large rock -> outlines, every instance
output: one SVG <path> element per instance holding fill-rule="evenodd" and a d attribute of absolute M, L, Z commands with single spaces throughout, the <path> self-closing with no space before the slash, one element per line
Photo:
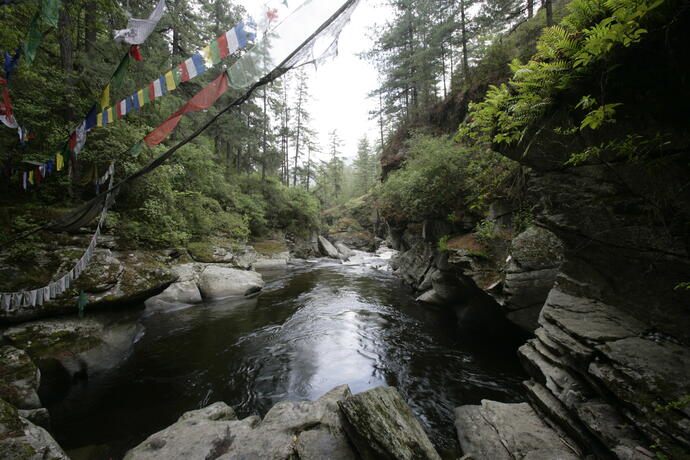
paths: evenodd
<path fill-rule="evenodd" d="M 89 373 L 109 369 L 118 364 L 130 353 L 137 336 L 142 332 L 143 328 L 134 318 L 124 318 L 114 315 L 99 314 L 101 315 L 82 318 L 57 318 L 24 323 L 5 330 L 2 336 L 14 346 L 26 352 L 42 371 L 42 375 L 47 378 L 52 378 L 56 375 L 63 375 L 68 386 L 74 376 L 87 377 Z"/>
<path fill-rule="evenodd" d="M 349 258 L 354 255 L 354 253 L 345 243 L 341 242 L 336 242 L 334 245 L 340 254 L 341 258 L 344 260 L 350 259 Z"/>
<path fill-rule="evenodd" d="M 338 259 L 340 255 L 338 251 L 327 239 L 322 236 L 319 236 L 318 239 L 320 249 L 323 255 L 331 258 Z"/>
<path fill-rule="evenodd" d="M 231 296 L 239 296 L 248 295 L 263 289 L 264 283 L 261 275 L 253 271 L 238 270 L 228 267 L 209 265 L 204 268 L 200 275 L 199 282 L 199 289 L 202 295 L 206 299 L 219 299 Z"/>
<path fill-rule="evenodd" d="M 164 268 L 165 259 L 161 254 L 145 251 L 122 253 L 115 252 L 108 249 L 99 248 L 94 251 L 93 259 L 78 279 L 61 295 L 40 306 L 0 311 L 0 322 L 17 323 L 34 319 L 62 315 L 75 312 L 80 291 L 84 291 L 89 301 L 88 310 L 107 309 L 137 305 L 165 290 L 170 284 L 176 281 L 177 275 L 171 270 Z M 32 268 L 34 277 L 41 280 L 41 284 L 47 284 L 61 276 L 72 267 L 76 258 L 81 256 L 83 248 L 63 248 L 57 249 L 48 255 L 36 256 L 37 267 Z M 18 286 L 9 286 L 2 291 L 14 291 Z M 25 289 L 33 286 L 22 283 L 21 287 Z M 25 266 L 15 270 L 29 270 Z"/>
<path fill-rule="evenodd" d="M 287 250 L 282 252 L 279 252 L 268 255 L 261 255 L 253 262 L 252 267 L 256 270 L 269 270 L 274 269 L 285 268 L 290 258 L 290 254 Z"/>
<path fill-rule="evenodd" d="M 568 442 L 564 437 L 546 425 L 527 403 L 509 404 L 483 400 L 480 406 L 462 406 L 455 409 L 457 435 L 463 452 L 477 459 L 506 460 L 520 460 L 524 459 L 535 460 L 576 460 L 581 458 L 581 453 L 572 451 L 572 442 Z"/>
<path fill-rule="evenodd" d="M 42 407 L 38 396 L 37 391 L 40 381 L 40 372 L 26 352 L 11 346 L 7 345 L 0 347 L 0 398 L 8 402 L 17 408 L 22 409 L 36 409 Z"/>
<path fill-rule="evenodd" d="M 7 459 L 46 460 L 70 460 L 62 449 L 46 430 L 21 417 L 15 408 L 4 401 L 0 399 L 0 458 Z"/>
<path fill-rule="evenodd" d="M 350 438 L 354 443 L 361 457 L 366 460 L 371 459 L 399 460 L 414 459 L 441 459 L 431 442 L 409 407 L 395 388 L 391 387 L 378 387 L 347 398 L 338 403 L 347 421 L 345 428 Z"/>
<path fill-rule="evenodd" d="M 170 268 L 177 274 L 178 278 L 176 282 L 172 284 L 163 292 L 147 300 L 146 303 L 147 307 L 153 307 L 161 305 L 176 304 L 194 304 L 202 302 L 202 297 L 198 285 L 199 273 L 203 270 L 204 264 L 196 263 L 187 263 L 173 266 Z"/>
<path fill-rule="evenodd" d="M 337 402 L 350 395 L 348 387 L 344 385 L 334 389 L 314 402 L 282 402 L 275 405 L 262 420 L 257 415 L 237 421 L 231 408 L 223 403 L 216 403 L 206 408 L 186 413 L 173 425 L 151 436 L 126 454 L 125 460 L 197 460 L 205 460 L 210 458 L 227 460 L 236 459 L 284 459 L 319 460 L 323 459 L 346 460 L 355 460 L 356 456 L 345 436 L 341 423 Z"/>

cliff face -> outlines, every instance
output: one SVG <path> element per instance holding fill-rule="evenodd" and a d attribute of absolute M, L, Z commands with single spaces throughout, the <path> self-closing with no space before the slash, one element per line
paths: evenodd
<path fill-rule="evenodd" d="M 673 288 L 690 277 L 687 224 L 690 198 L 686 184 L 690 171 L 682 153 L 658 161 L 641 164 L 607 162 L 559 170 L 537 169 L 543 163 L 529 154 L 521 160 L 536 169 L 529 189 L 538 208 L 539 222 L 555 233 L 565 246 L 565 260 L 540 314 L 536 337 L 522 347 L 518 353 L 534 380 L 526 384 L 533 405 L 581 443 L 603 457 L 613 454 L 616 458 L 644 458 L 643 449 L 661 450 L 673 458 L 690 458 L 690 410 L 687 404 L 690 376 L 690 297 L 687 290 Z"/>

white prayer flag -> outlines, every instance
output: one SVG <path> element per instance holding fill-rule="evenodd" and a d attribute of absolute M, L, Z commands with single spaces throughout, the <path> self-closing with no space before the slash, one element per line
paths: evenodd
<path fill-rule="evenodd" d="M 165 9 L 165 0 L 160 0 L 149 17 L 148 19 L 143 19 L 129 18 L 127 25 L 127 29 L 115 30 L 114 35 L 115 41 L 132 45 L 138 45 L 144 43 L 149 36 L 154 31 L 155 27 L 162 17 Z"/>

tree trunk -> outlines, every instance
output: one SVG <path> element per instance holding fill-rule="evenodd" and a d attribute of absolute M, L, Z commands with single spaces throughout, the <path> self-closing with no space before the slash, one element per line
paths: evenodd
<path fill-rule="evenodd" d="M 463 76 L 465 81 L 469 81 L 468 48 L 468 40 L 466 26 L 465 0 L 460 0 L 461 16 L 461 34 L 463 61 L 462 60 L 463 70 Z"/>
<path fill-rule="evenodd" d="M 89 0 L 85 6 L 85 32 L 84 49 L 87 54 L 93 53 L 95 43 L 97 38 L 97 3 L 93 0 Z"/>
<path fill-rule="evenodd" d="M 265 181 L 266 179 L 266 164 L 268 152 L 267 151 L 267 124 L 268 126 L 267 117 L 267 90 L 264 85 L 263 92 L 263 108 L 262 131 L 263 129 L 262 138 L 262 156 L 261 160 L 262 176 L 262 180 Z"/>
<path fill-rule="evenodd" d="M 554 25 L 553 14 L 553 7 L 552 0 L 544 0 L 544 4 L 546 11 L 546 23 L 547 27 L 550 27 Z"/>
<path fill-rule="evenodd" d="M 527 8 L 528 18 L 534 17 L 533 16 L 534 11 L 534 0 L 527 0 Z"/>

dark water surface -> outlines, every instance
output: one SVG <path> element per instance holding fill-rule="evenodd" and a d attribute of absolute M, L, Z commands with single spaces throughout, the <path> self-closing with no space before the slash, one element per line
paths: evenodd
<path fill-rule="evenodd" d="M 250 299 L 218 301 L 181 309 L 143 313 L 139 320 L 145 329 L 126 360 L 114 368 L 91 376 L 87 381 L 76 384 L 65 398 L 48 405 L 56 438 L 66 450 L 101 444 L 100 451 L 115 459 L 153 433 L 176 421 L 182 413 L 221 400 L 232 406 L 240 417 L 265 413 L 274 403 L 285 400 L 311 400 L 346 382 L 354 394 L 381 385 L 393 385 L 399 389 L 439 449 L 451 454 L 457 449 L 453 425 L 453 407 L 478 402 L 485 398 L 506 401 L 521 400 L 520 382 L 523 378 L 513 347 L 497 347 L 493 341 L 478 342 L 461 338 L 451 313 L 420 306 L 399 280 L 389 273 L 364 266 L 349 266 L 322 261 L 264 273 L 266 287 L 260 295 Z"/>

